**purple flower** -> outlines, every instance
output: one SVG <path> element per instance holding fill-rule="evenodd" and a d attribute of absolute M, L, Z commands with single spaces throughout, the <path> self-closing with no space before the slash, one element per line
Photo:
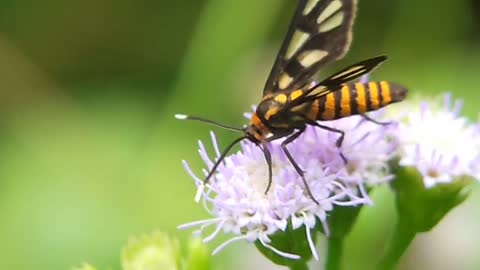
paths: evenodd
<path fill-rule="evenodd" d="M 420 106 L 413 104 L 404 104 L 404 118 L 393 135 L 399 143 L 398 152 L 401 166 L 413 166 L 422 174 L 424 183 L 427 188 L 432 187 L 439 183 L 445 183 L 452 182 L 456 177 L 465 176 L 480 179 L 480 123 L 472 124 L 464 117 L 460 116 L 461 101 L 455 100 L 453 107 L 450 94 L 445 94 L 443 105 L 439 102 L 422 102 Z"/>
<path fill-rule="evenodd" d="M 207 185 L 203 187 L 203 177 L 197 177 L 184 160 L 184 167 L 194 180 L 199 189 L 196 199 L 203 197 L 203 204 L 212 218 L 184 224 L 179 228 L 198 227 L 197 233 L 205 233 L 208 227 L 214 227 L 213 232 L 204 237 L 204 242 L 208 242 L 221 232 L 236 235 L 222 244 L 213 251 L 214 255 L 227 245 L 235 241 L 244 239 L 251 242 L 258 241 L 264 246 L 287 258 L 298 259 L 298 255 L 279 250 L 272 246 L 269 235 L 286 230 L 289 219 L 295 229 L 305 225 L 306 234 L 313 256 L 318 259 L 312 239 L 311 232 L 318 219 L 322 224 L 324 231 L 328 233 L 327 219 L 328 213 L 336 206 L 353 206 L 372 203 L 364 186 L 378 184 L 393 179 L 387 166 L 394 153 L 395 145 L 386 135 L 390 127 L 376 124 L 358 116 L 354 116 L 343 119 L 322 123 L 345 131 L 345 137 L 341 150 L 334 145 L 339 135 L 322 129 L 310 127 L 295 141 L 288 145 L 290 152 L 303 170 L 311 190 L 319 204 L 317 205 L 307 194 L 302 180 L 289 162 L 280 146 L 282 139 L 269 144 L 273 162 L 273 181 L 271 189 L 265 195 L 268 179 L 268 170 L 263 153 L 256 145 L 248 141 L 241 143 L 241 150 L 234 154 L 227 156 Z M 199 153 L 209 169 L 213 166 L 214 160 L 208 155 L 203 143 L 199 142 Z M 216 159 L 220 154 L 215 135 L 211 133 Z M 348 160 L 346 165 L 340 156 L 340 150 Z M 203 170 L 203 175 L 207 175 L 207 170 Z"/>

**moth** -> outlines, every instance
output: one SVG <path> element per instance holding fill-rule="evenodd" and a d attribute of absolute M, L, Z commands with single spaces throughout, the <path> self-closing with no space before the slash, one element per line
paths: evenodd
<path fill-rule="evenodd" d="M 339 134 L 335 145 L 340 149 L 345 135 L 344 131 L 323 125 L 321 121 L 327 121 L 355 115 L 362 115 L 368 120 L 381 124 L 368 117 L 365 113 L 406 99 L 407 89 L 401 85 L 387 81 L 351 82 L 363 75 L 369 73 L 386 60 L 387 56 L 378 56 L 356 63 L 318 82 L 314 81 L 313 76 L 323 67 L 329 63 L 343 58 L 350 46 L 352 38 L 352 28 L 356 12 L 357 0 L 299 0 L 287 33 L 276 58 L 263 90 L 263 96 L 251 118 L 250 123 L 241 129 L 199 117 L 178 114 L 175 118 L 201 121 L 243 133 L 243 135 L 229 144 L 216 161 L 204 180 L 205 186 L 232 147 L 244 139 L 250 140 L 262 149 L 268 168 L 268 183 L 265 193 L 270 189 L 272 181 L 272 159 L 267 144 L 275 139 L 286 138 L 280 145 L 288 159 L 302 180 L 307 194 L 314 202 L 318 203 L 311 191 L 301 168 L 290 153 L 287 146 L 304 132 L 308 125 Z M 339 151 L 340 155 L 346 164 L 348 159 Z"/>

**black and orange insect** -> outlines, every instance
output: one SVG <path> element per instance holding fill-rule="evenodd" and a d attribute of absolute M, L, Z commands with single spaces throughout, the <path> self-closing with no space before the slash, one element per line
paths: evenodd
<path fill-rule="evenodd" d="M 242 132 L 243 136 L 236 139 L 224 150 L 204 180 L 204 185 L 208 182 L 222 161 L 233 146 L 245 138 L 262 148 L 268 167 L 269 178 L 265 193 L 267 193 L 272 183 L 272 159 L 266 143 L 282 138 L 287 138 L 280 144 L 290 162 L 302 179 L 309 197 L 318 204 L 311 192 L 302 170 L 288 150 L 287 146 L 304 132 L 307 124 L 339 134 L 335 145 L 341 149 L 344 136 L 344 131 L 322 125 L 320 121 L 332 120 L 359 114 L 372 121 L 365 113 L 404 99 L 407 93 L 407 89 L 397 84 L 387 81 L 360 83 L 348 83 L 370 72 L 386 60 L 387 56 L 378 56 L 354 64 L 319 82 L 314 82 L 312 76 L 326 64 L 342 58 L 349 49 L 352 36 L 352 28 L 357 6 L 357 0 L 300 0 L 286 36 L 263 90 L 263 97 L 252 116 L 249 124 L 242 128 L 236 128 L 199 117 L 176 114 L 176 118 L 203 121 L 229 129 Z M 341 156 L 346 163 L 348 159 L 340 152 Z"/>

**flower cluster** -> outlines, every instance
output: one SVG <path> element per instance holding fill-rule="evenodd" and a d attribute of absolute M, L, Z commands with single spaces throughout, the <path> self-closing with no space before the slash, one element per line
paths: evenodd
<path fill-rule="evenodd" d="M 425 186 L 429 188 L 441 183 L 448 183 L 461 176 L 466 176 L 480 179 L 480 123 L 472 124 L 466 118 L 459 115 L 462 103 L 458 100 L 452 102 L 450 94 L 445 94 L 443 106 L 439 106 L 438 102 L 422 102 L 421 105 L 405 103 L 403 118 L 394 134 L 392 134 L 398 142 L 398 153 L 400 157 L 399 165 L 404 166 L 413 166 L 422 174 Z"/>
<path fill-rule="evenodd" d="M 281 147 L 282 139 L 270 143 L 269 148 L 272 154 L 273 168 L 273 182 L 269 192 L 265 195 L 268 179 L 268 170 L 263 153 L 255 144 L 248 141 L 241 142 L 241 151 L 226 157 L 207 186 L 203 191 L 203 178 L 195 175 L 184 160 L 184 166 L 195 181 L 203 198 L 204 206 L 213 218 L 181 225 L 180 229 L 199 225 L 198 233 L 205 233 L 208 227 L 213 226 L 212 232 L 204 238 L 204 242 L 208 242 L 221 232 L 232 233 L 236 236 L 226 241 L 214 250 L 214 254 L 232 242 L 244 239 L 252 242 L 257 240 L 265 247 L 284 257 L 298 259 L 298 255 L 279 250 L 272 245 L 269 236 L 280 231 L 285 231 L 290 221 L 294 230 L 305 225 L 307 238 L 313 256 L 318 259 L 312 239 L 311 230 L 319 221 L 328 234 L 327 215 L 335 206 L 353 206 L 371 203 L 365 185 L 377 184 L 393 179 L 388 168 L 388 162 L 394 154 L 395 143 L 386 136 L 395 125 L 378 125 L 359 116 L 353 116 L 323 124 L 345 131 L 345 138 L 341 149 L 337 148 L 335 144 L 339 135 L 320 128 L 308 127 L 304 133 L 288 146 L 292 155 L 303 170 L 310 189 L 319 203 L 318 205 L 307 194 L 302 180 L 288 160 Z M 199 141 L 199 152 L 208 169 L 212 168 L 215 159 L 209 156 L 203 143 Z M 221 154 L 213 132 L 211 136 L 216 158 Z M 346 165 L 340 155 L 340 150 L 348 160 Z"/>

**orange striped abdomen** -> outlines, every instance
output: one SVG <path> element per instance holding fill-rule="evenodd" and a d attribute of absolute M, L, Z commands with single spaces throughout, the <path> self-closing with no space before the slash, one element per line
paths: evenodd
<path fill-rule="evenodd" d="M 346 84 L 340 89 L 321 97 L 313 102 L 310 117 L 315 115 L 313 110 L 315 107 L 316 115 L 315 120 L 332 120 L 342 118 L 348 116 L 372 111 L 396 102 L 402 101 L 406 96 L 407 92 L 406 88 L 397 84 L 385 81 L 377 82 L 360 83 L 356 83 Z"/>

